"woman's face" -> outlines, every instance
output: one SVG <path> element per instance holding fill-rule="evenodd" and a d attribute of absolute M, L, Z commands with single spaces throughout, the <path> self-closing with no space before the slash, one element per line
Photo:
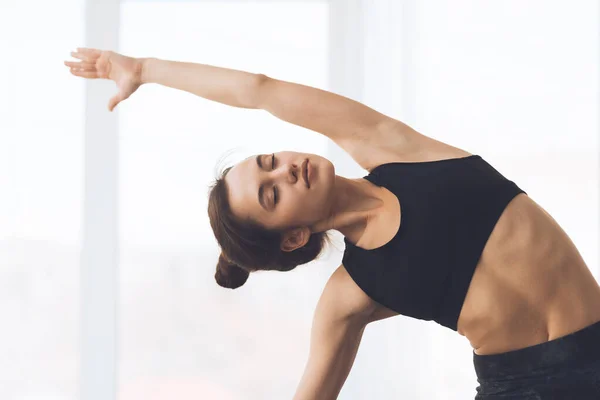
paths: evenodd
<path fill-rule="evenodd" d="M 229 191 L 229 200 L 234 215 L 243 220 L 249 218 L 260 223 L 267 229 L 285 229 L 298 226 L 310 226 L 327 218 L 330 214 L 333 204 L 334 194 L 335 170 L 333 164 L 328 160 L 318 155 L 285 151 L 268 154 L 261 154 L 247 158 L 236 165 L 229 171 L 225 178 Z M 306 165 L 309 170 L 309 185 L 305 180 Z"/>

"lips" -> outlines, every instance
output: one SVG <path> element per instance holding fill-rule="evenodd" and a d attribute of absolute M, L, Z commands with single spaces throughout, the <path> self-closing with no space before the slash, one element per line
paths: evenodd
<path fill-rule="evenodd" d="M 302 175 L 304 180 L 307 187 L 307 188 L 311 188 L 310 187 L 308 180 L 308 159 L 306 159 L 306 161 L 302 163 Z"/>

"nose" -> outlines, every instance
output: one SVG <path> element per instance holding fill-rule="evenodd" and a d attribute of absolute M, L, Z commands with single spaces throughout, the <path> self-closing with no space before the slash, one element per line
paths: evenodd
<path fill-rule="evenodd" d="M 297 182 L 301 178 L 300 175 L 301 171 L 299 165 L 292 163 L 285 163 L 287 164 L 282 164 L 274 169 L 272 172 L 272 179 L 276 182 L 282 182 L 280 181 L 287 182 L 293 184 Z"/>

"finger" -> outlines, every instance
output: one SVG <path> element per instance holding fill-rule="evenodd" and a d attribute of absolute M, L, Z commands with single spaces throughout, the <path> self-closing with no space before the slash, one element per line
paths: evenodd
<path fill-rule="evenodd" d="M 87 62 L 95 62 L 98 57 L 92 54 L 81 52 L 70 52 L 71 56 Z"/>
<path fill-rule="evenodd" d="M 88 69 L 95 69 L 95 63 L 85 62 L 75 62 L 65 61 L 64 64 L 69 67 L 79 69 L 79 68 Z"/>
<path fill-rule="evenodd" d="M 76 69 L 71 68 L 70 72 L 74 75 L 77 76 L 85 78 L 94 79 L 98 78 L 98 73 L 95 71 L 83 71 Z"/>
<path fill-rule="evenodd" d="M 108 107 L 108 109 L 111 113 L 117 105 L 122 101 L 122 97 L 120 95 L 116 95 L 118 96 L 114 96 L 109 102 Z"/>
<path fill-rule="evenodd" d="M 101 53 L 101 51 L 97 49 L 89 48 L 77 48 L 77 52 L 81 53 L 87 56 L 88 57 L 94 58 L 95 57 L 100 57 Z"/>
<path fill-rule="evenodd" d="M 108 110 L 112 112 L 115 107 L 121 102 L 127 99 L 131 95 L 124 92 L 119 92 L 109 101 Z"/>
<path fill-rule="evenodd" d="M 70 53 L 73 57 L 92 62 L 94 62 L 100 57 L 102 53 L 100 50 L 87 48 L 77 48 L 77 51 Z"/>
<path fill-rule="evenodd" d="M 87 57 L 81 53 L 75 52 L 71 52 L 70 55 L 75 58 L 77 58 L 83 60 L 87 60 Z"/>

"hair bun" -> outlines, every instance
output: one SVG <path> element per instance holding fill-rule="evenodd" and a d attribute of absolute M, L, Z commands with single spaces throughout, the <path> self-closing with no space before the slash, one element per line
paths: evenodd
<path fill-rule="evenodd" d="M 218 262 L 215 275 L 216 282 L 221 286 L 225 288 L 235 289 L 243 285 L 247 280 L 249 276 L 249 272 L 235 264 L 227 260 L 221 252 Z"/>

